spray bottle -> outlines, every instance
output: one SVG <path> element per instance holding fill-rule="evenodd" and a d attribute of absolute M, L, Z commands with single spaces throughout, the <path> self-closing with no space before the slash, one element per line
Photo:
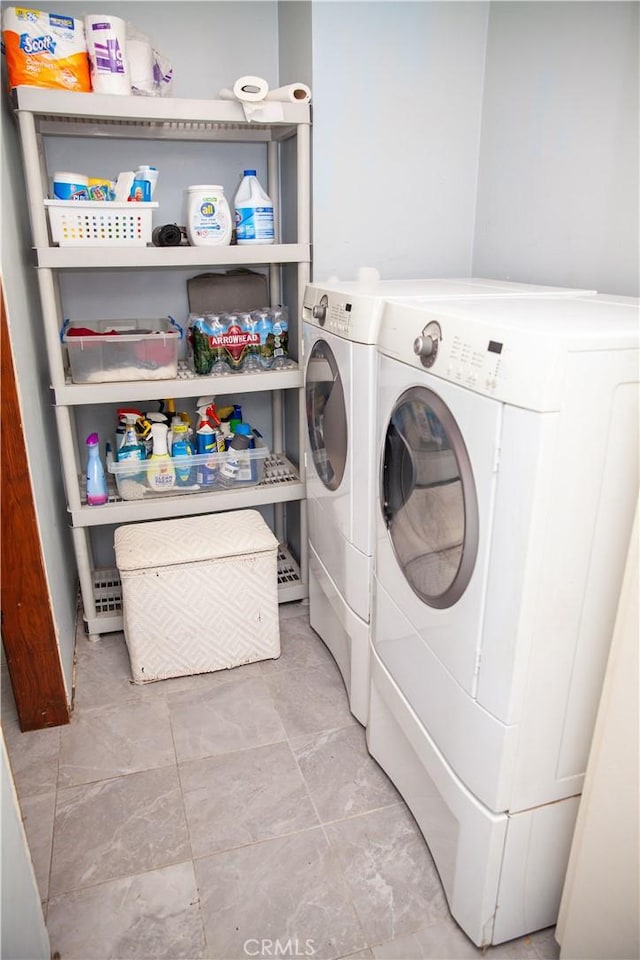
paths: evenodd
<path fill-rule="evenodd" d="M 106 503 L 108 498 L 105 471 L 99 453 L 99 437 L 97 433 L 92 433 L 86 439 L 88 454 L 86 474 L 86 493 L 88 505 L 101 505 Z"/>
<path fill-rule="evenodd" d="M 122 441 L 116 452 L 117 461 L 134 460 L 142 460 L 146 459 L 146 452 L 143 444 L 140 443 L 136 429 L 136 425 L 140 417 L 136 412 L 127 412 L 122 414 L 122 420 L 124 424 L 124 432 Z"/>
<path fill-rule="evenodd" d="M 197 482 L 204 486 L 209 486 L 215 483 L 217 474 L 215 455 L 218 453 L 216 428 L 221 424 L 217 414 L 213 397 L 202 397 L 197 400 L 198 424 L 196 435 L 196 446 L 198 455 L 210 454 L 214 455 L 211 461 L 199 463 L 197 467 Z"/>
<path fill-rule="evenodd" d="M 147 469 L 147 482 L 152 489 L 158 491 L 168 490 L 174 487 L 176 481 L 175 470 L 167 449 L 167 425 L 163 423 L 153 423 L 151 427 L 152 445 L 152 453 L 150 458 L 150 465 Z"/>

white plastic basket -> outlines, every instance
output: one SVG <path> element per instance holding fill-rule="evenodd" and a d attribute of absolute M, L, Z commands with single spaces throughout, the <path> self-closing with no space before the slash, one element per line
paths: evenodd
<path fill-rule="evenodd" d="M 63 246 L 143 246 L 152 242 L 152 210 L 158 207 L 158 202 L 132 202 L 43 200 L 48 211 L 53 242 Z"/>

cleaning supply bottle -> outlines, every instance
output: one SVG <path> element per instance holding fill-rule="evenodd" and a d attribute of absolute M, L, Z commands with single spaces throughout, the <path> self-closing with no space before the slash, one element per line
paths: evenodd
<path fill-rule="evenodd" d="M 185 463 L 178 462 L 185 458 L 192 458 L 194 450 L 188 436 L 189 430 L 187 423 L 182 420 L 178 417 L 174 417 L 171 430 L 172 438 L 172 457 L 175 462 L 176 481 L 179 486 L 189 486 L 192 482 L 193 469 L 190 460 Z"/>
<path fill-rule="evenodd" d="M 99 454 L 99 437 L 97 433 L 92 433 L 85 439 L 88 451 L 86 474 L 86 496 L 88 505 L 101 505 L 107 503 L 108 497 L 105 470 Z"/>
<path fill-rule="evenodd" d="M 243 177 L 234 198 L 236 233 L 238 245 L 245 244 L 274 244 L 274 216 L 273 203 L 258 181 L 255 169 L 248 169 L 243 172 Z"/>
<path fill-rule="evenodd" d="M 210 486 L 216 482 L 217 476 L 217 463 L 215 458 L 218 452 L 216 430 L 214 424 L 219 425 L 220 421 L 216 413 L 214 397 L 202 397 L 197 400 L 198 424 L 196 435 L 196 447 L 198 456 L 209 455 L 213 458 L 209 461 L 205 460 L 198 462 L 196 469 L 196 478 L 198 483 L 203 486 Z"/>
<path fill-rule="evenodd" d="M 116 452 L 116 461 L 137 460 L 141 461 L 146 459 L 146 453 L 144 445 L 140 442 L 136 429 L 136 425 L 140 417 L 135 413 L 125 413 L 122 417 L 124 428 L 122 440 Z"/>
<path fill-rule="evenodd" d="M 232 486 L 242 478 L 246 474 L 248 464 L 250 470 L 250 457 L 246 452 L 252 447 L 252 438 L 248 435 L 252 429 L 246 424 L 239 424 L 227 452 L 227 457 L 220 468 L 218 480 L 219 484 L 226 487 Z M 239 427 L 243 429 L 238 432 Z"/>
<path fill-rule="evenodd" d="M 167 448 L 167 424 L 156 422 L 151 425 L 152 451 L 150 458 L 150 464 L 147 470 L 147 483 L 153 490 L 160 491 L 171 490 L 174 486 L 176 481 L 175 470 Z"/>
<path fill-rule="evenodd" d="M 257 478 L 256 464 L 254 459 L 249 455 L 247 456 L 238 458 L 238 471 L 236 477 L 236 482 L 255 482 Z M 245 437 L 248 441 L 248 447 L 245 449 L 252 450 L 255 448 L 255 438 L 251 426 L 246 423 L 242 422 L 237 424 L 234 430 L 234 440 L 238 437 Z"/>
<path fill-rule="evenodd" d="M 232 229 L 232 221 L 228 203 L 222 185 L 194 185 L 187 188 L 187 233 L 190 244 L 195 246 L 208 245 L 227 245 L 231 243 Z"/>

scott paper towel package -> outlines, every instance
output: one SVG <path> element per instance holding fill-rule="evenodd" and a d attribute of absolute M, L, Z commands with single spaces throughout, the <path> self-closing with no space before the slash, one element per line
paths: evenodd
<path fill-rule="evenodd" d="M 3 39 L 6 57 L 8 81 L 11 88 L 21 85 L 68 89 L 77 92 L 91 92 L 91 86 L 83 21 L 70 16 L 21 7 L 4 8 L 2 16 Z"/>

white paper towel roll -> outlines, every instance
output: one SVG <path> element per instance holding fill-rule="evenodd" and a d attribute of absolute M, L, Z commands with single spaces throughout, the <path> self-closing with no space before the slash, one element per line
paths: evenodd
<path fill-rule="evenodd" d="M 127 37 L 127 58 L 129 66 L 131 88 L 133 92 L 142 93 L 150 95 L 154 94 L 154 58 L 153 51 L 150 41 Z"/>
<path fill-rule="evenodd" d="M 129 95 L 131 91 L 129 70 L 127 56 L 126 31 L 126 22 L 120 18 L 106 15 L 86 15 L 84 20 L 92 86 L 94 93 Z"/>
<path fill-rule="evenodd" d="M 234 84 L 232 90 L 225 88 L 221 90 L 219 95 L 221 99 L 233 99 L 248 103 L 257 102 L 264 100 L 268 93 L 269 89 L 267 81 L 260 77 L 248 75 L 237 79 Z"/>
<path fill-rule="evenodd" d="M 309 87 L 303 83 L 299 82 L 290 84 L 277 88 L 268 91 L 265 98 L 267 100 L 296 103 L 309 103 L 311 99 L 311 91 Z"/>

